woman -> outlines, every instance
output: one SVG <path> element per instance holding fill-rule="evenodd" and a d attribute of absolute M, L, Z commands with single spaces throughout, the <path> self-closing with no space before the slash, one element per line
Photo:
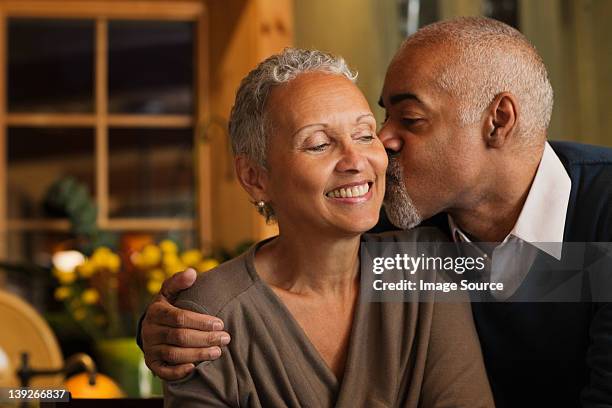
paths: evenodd
<path fill-rule="evenodd" d="M 201 363 L 188 379 L 166 384 L 166 406 L 331 407 L 445 406 L 487 407 L 493 404 L 468 303 L 443 304 L 425 303 L 379 303 L 359 302 L 359 251 L 362 234 L 376 224 L 384 195 L 387 156 L 376 134 L 376 123 L 367 102 L 353 82 L 355 78 L 342 59 L 316 51 L 289 49 L 264 61 L 242 81 L 230 119 L 230 130 L 238 179 L 262 214 L 277 221 L 280 235 L 254 245 L 248 252 L 199 277 L 194 286 L 182 294 L 176 305 L 221 318 L 234 339 L 218 360 Z M 432 229 L 414 229 L 401 239 L 432 241 L 441 237 Z"/>

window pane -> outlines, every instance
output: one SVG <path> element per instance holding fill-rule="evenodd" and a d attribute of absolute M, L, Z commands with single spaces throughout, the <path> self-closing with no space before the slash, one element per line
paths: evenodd
<path fill-rule="evenodd" d="M 129 129 L 117 128 L 109 130 L 109 213 L 112 218 L 135 217 L 141 218 L 154 217 L 194 217 L 194 172 L 193 129 Z"/>
<path fill-rule="evenodd" d="M 193 24 L 186 22 L 112 21 L 109 26 L 109 111 L 113 113 L 183 114 L 190 114 L 193 110 Z"/>
<path fill-rule="evenodd" d="M 59 129 L 25 128 L 9 128 L 8 135 L 8 210 L 9 218 L 28 219 L 35 218 L 64 216 L 43 203 L 51 185 L 64 177 L 73 177 L 85 186 L 93 198 L 94 174 L 94 133 L 92 129 L 77 128 Z"/>
<path fill-rule="evenodd" d="M 8 23 L 8 110 L 14 112 L 93 112 L 94 68 L 94 21 L 86 20 L 15 19 L 11 18 Z"/>

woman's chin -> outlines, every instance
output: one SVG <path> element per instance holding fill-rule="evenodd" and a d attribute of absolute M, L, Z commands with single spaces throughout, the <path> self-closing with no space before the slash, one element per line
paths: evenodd
<path fill-rule="evenodd" d="M 353 220 L 337 225 L 339 231 L 349 235 L 360 235 L 370 230 L 377 224 L 378 220 L 378 213 L 377 216 L 370 220 L 365 219 Z"/>

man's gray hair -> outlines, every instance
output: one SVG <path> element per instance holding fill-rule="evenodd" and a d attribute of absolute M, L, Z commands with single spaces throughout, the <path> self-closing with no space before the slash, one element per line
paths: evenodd
<path fill-rule="evenodd" d="M 464 124 L 476 123 L 496 96 L 503 92 L 509 92 L 517 98 L 520 108 L 518 120 L 518 134 L 526 141 L 536 141 L 531 136 L 539 135 L 546 131 L 550 121 L 553 104 L 553 92 L 544 63 L 533 45 L 517 30 L 501 22 L 485 17 L 461 17 L 425 26 L 406 39 L 401 50 L 415 46 L 450 45 L 451 54 L 447 64 L 436 74 L 438 86 L 450 94 L 459 98 L 459 121 Z"/>
<path fill-rule="evenodd" d="M 271 90 L 274 86 L 286 83 L 294 79 L 301 74 L 309 72 L 323 72 L 345 76 L 354 83 L 358 75 L 350 69 L 342 57 L 337 56 L 317 50 L 312 50 L 292 48 L 285 48 L 281 53 L 270 56 L 262 62 L 243 79 L 237 92 L 235 102 L 229 118 L 229 132 L 234 155 L 244 155 L 252 159 L 260 165 L 265 166 L 268 135 L 270 128 L 266 118 L 266 101 Z"/>
<path fill-rule="evenodd" d="M 267 167 L 266 157 L 269 135 L 271 128 L 266 117 L 266 104 L 269 93 L 274 86 L 286 83 L 296 78 L 300 74 L 312 72 L 323 72 L 343 76 L 352 81 L 356 82 L 357 74 L 351 70 L 342 57 L 337 56 L 317 50 L 312 50 L 292 48 L 285 48 L 281 53 L 270 56 L 262 62 L 243 79 L 237 91 L 235 102 L 229 118 L 229 134 L 234 155 L 244 155 L 263 167 Z M 263 207 L 257 207 L 258 211 L 265 216 L 267 221 L 274 219 L 274 211 L 267 202 Z"/>

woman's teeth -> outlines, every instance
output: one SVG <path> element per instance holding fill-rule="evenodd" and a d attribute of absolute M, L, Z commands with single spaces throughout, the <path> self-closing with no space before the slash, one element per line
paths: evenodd
<path fill-rule="evenodd" d="M 344 188 L 337 189 L 329 192 L 326 195 L 331 198 L 346 198 L 359 197 L 364 195 L 368 193 L 369 189 L 369 183 L 364 183 L 364 184 L 356 186 Z"/>

